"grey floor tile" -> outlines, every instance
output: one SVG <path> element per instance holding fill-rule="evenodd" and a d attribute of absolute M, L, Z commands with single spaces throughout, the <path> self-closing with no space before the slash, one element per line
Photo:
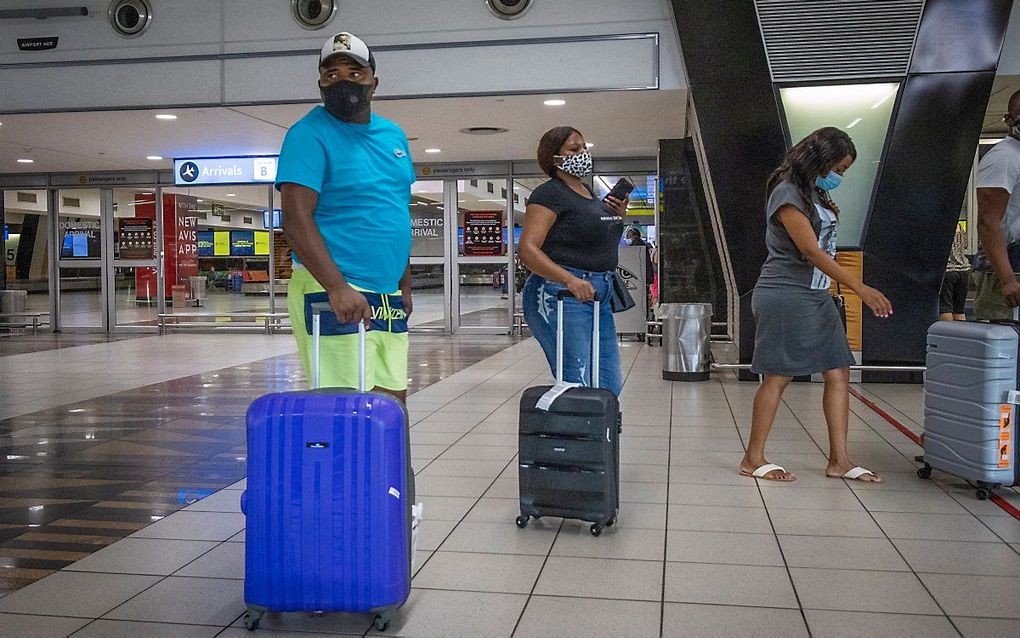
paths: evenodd
<path fill-rule="evenodd" d="M 217 543 L 208 541 L 188 541 L 129 537 L 116 542 L 65 568 L 72 571 L 78 571 L 154 575 L 168 575 L 216 547 Z"/>
<path fill-rule="evenodd" d="M 797 603 L 787 570 L 780 567 L 708 564 L 694 563 L 670 563 L 666 564 L 665 601 L 674 602 L 797 609 Z"/>
<path fill-rule="evenodd" d="M 661 562 L 563 557 L 551 556 L 547 561 L 535 588 L 535 594 L 572 597 L 659 601 L 662 593 L 662 566 Z"/>
<path fill-rule="evenodd" d="M 659 602 L 573 598 L 536 595 L 530 598 L 514 637 L 585 638 L 628 636 L 628 638 L 659 637 L 661 606 Z"/>
<path fill-rule="evenodd" d="M 852 511 L 864 511 L 864 507 L 850 489 L 841 490 L 814 488 L 788 488 L 773 487 L 761 490 L 764 500 L 768 509 L 806 509 Z"/>
<path fill-rule="evenodd" d="M 900 556 L 893 544 L 886 538 L 861 538 L 806 536 L 780 536 L 779 540 L 787 563 L 790 567 L 804 567 L 828 569 L 847 569 L 885 571 L 910 571 L 909 567 Z"/>
<path fill-rule="evenodd" d="M 492 478 L 443 477 L 433 476 L 416 477 L 415 486 L 416 496 L 442 496 L 478 498 L 487 490 L 492 482 Z"/>
<path fill-rule="evenodd" d="M 988 527 L 1003 540 L 1009 543 L 1020 543 L 1020 524 L 1014 519 L 1006 517 L 987 517 L 981 517 L 981 522 Z M 976 539 L 967 539 L 971 541 Z"/>
<path fill-rule="evenodd" d="M 930 514 L 887 512 L 871 512 L 875 519 L 888 537 L 896 539 L 934 540 L 986 542 L 998 542 L 998 538 L 984 525 L 971 514 Z M 1016 524 L 1015 520 L 1009 519 L 1012 524 Z"/>
<path fill-rule="evenodd" d="M 621 454 L 620 480 L 626 482 L 664 483 L 668 482 L 668 466 L 664 464 L 660 465 L 645 465 L 626 463 Z"/>
<path fill-rule="evenodd" d="M 926 513 L 931 514 L 966 514 L 966 510 L 949 495 L 934 493 L 897 492 L 887 491 L 857 491 L 858 496 L 868 510 L 874 512 Z"/>
<path fill-rule="evenodd" d="M 720 485 L 702 485 L 674 483 L 670 485 L 668 498 L 671 505 L 694 505 L 751 508 L 760 508 L 764 507 L 758 487 L 752 484 L 738 486 Z"/>
<path fill-rule="evenodd" d="M 740 475 L 736 467 L 714 468 L 683 466 L 671 466 L 669 476 L 670 483 L 713 485 L 753 486 L 755 481 Z"/>
<path fill-rule="evenodd" d="M 667 508 L 665 504 L 634 503 L 621 503 L 616 526 L 622 529 L 641 529 L 662 530 L 666 528 Z"/>
<path fill-rule="evenodd" d="M 666 533 L 663 529 L 656 530 L 627 528 L 616 526 L 606 528 L 600 537 L 593 537 L 590 532 L 588 523 L 570 520 L 564 522 L 550 553 L 554 556 L 560 556 L 663 561 Z"/>
<path fill-rule="evenodd" d="M 884 638 L 955 638 L 959 635 L 945 616 L 936 616 L 857 612 L 805 610 L 805 615 L 813 635 L 817 638 L 834 638 L 846 636 Z"/>
<path fill-rule="evenodd" d="M 159 581 L 160 577 L 152 576 L 107 574 L 80 572 L 58 571 L 0 599 L 0 612 L 27 614 L 42 614 L 96 618 L 100 616 Z"/>
<path fill-rule="evenodd" d="M 626 482 L 621 480 L 620 487 L 620 499 L 621 503 L 634 503 L 665 504 L 667 499 L 667 483 Z"/>
<path fill-rule="evenodd" d="M 678 437 L 671 439 L 670 448 L 673 452 L 682 451 L 728 452 L 737 455 L 742 455 L 745 450 L 744 446 L 739 438 L 734 437 L 726 438 L 706 438 L 684 437 Z"/>
<path fill-rule="evenodd" d="M 224 543 L 174 573 L 175 576 L 199 577 L 243 580 L 245 572 L 245 546 L 241 543 Z"/>
<path fill-rule="evenodd" d="M 460 522 L 439 548 L 443 551 L 502 554 L 514 554 L 544 556 L 548 554 L 557 534 L 556 527 L 530 526 L 522 530 L 508 520 L 497 523 Z"/>
<path fill-rule="evenodd" d="M 956 541 L 894 540 L 895 544 L 914 571 L 919 572 L 951 574 L 968 574 L 990 576 L 1006 576 L 1020 578 L 1020 557 L 1006 543 L 976 543 Z"/>
<path fill-rule="evenodd" d="M 773 533 L 768 514 L 765 509 L 691 505 L 670 505 L 668 512 L 668 530 L 712 531 L 769 534 Z"/>
<path fill-rule="evenodd" d="M 86 627 L 73 634 L 69 638 L 136 638 L 140 637 L 151 638 L 212 638 L 218 635 L 222 630 L 222 626 L 206 626 L 175 624 L 168 624 L 151 622 L 119 621 L 99 619 L 94 621 Z"/>
<path fill-rule="evenodd" d="M 504 498 L 519 499 L 519 481 L 515 478 L 500 478 L 495 480 L 489 488 L 485 491 L 484 496 L 490 498 Z"/>
<path fill-rule="evenodd" d="M 4 613 L 0 613 L 0 635 L 9 636 L 13 638 L 50 638 L 67 636 L 89 623 L 91 619 L 83 618 L 66 618 Z"/>
<path fill-rule="evenodd" d="M 884 538 L 883 531 L 875 522 L 869 513 L 857 511 L 819 510 L 797 510 L 776 508 L 769 511 L 776 533 L 782 535 L 817 536 L 838 536 L 858 538 Z"/>
<path fill-rule="evenodd" d="M 1005 618 L 1020 619 L 1020 582 L 1016 578 L 964 575 L 920 574 L 919 576 L 948 615 L 993 618 Z"/>
<path fill-rule="evenodd" d="M 438 477 L 469 477 L 494 479 L 503 471 L 507 464 L 505 461 L 455 460 L 439 458 L 432 462 L 417 475 L 421 478 Z"/>
<path fill-rule="evenodd" d="M 520 502 L 518 498 L 493 498 L 485 497 L 477 500 L 463 519 L 466 522 L 504 523 L 511 522 L 520 514 Z"/>
<path fill-rule="evenodd" d="M 479 636 L 510 636 L 527 600 L 527 595 L 432 590 L 413 588 L 407 603 L 395 614 L 390 627 L 384 633 L 373 631 L 368 635 L 407 636 L 436 636 L 473 638 Z"/>
<path fill-rule="evenodd" d="M 784 566 L 783 557 L 774 536 L 763 534 L 748 534 L 731 532 L 670 530 L 668 536 L 666 560 L 680 562 L 711 563 L 741 565 Z"/>
<path fill-rule="evenodd" d="M 133 534 L 130 538 L 156 538 L 181 540 L 224 541 L 245 528 L 245 517 L 241 514 L 231 513 L 178 511 L 156 522 Z"/>
<path fill-rule="evenodd" d="M 477 498 L 467 497 L 453 497 L 425 496 L 417 494 L 418 500 L 424 504 L 423 519 L 431 520 L 460 521 L 477 502 Z"/>
<path fill-rule="evenodd" d="M 202 499 L 186 507 L 184 511 L 202 511 L 236 513 L 241 513 L 240 504 L 241 491 L 233 489 L 224 489 Z"/>
<path fill-rule="evenodd" d="M 1017 638 L 1020 634 L 1020 629 L 1015 619 L 998 619 L 952 616 L 952 621 L 960 631 L 964 638 Z"/>
<path fill-rule="evenodd" d="M 440 551 L 435 553 L 418 573 L 412 583 L 418 588 L 529 594 L 538 577 L 545 558 L 537 556 L 461 553 Z"/>
<path fill-rule="evenodd" d="M 662 632 L 662 636 L 696 636 L 700 638 L 732 638 L 736 636 L 753 636 L 757 638 L 807 638 L 808 634 L 802 615 L 799 610 L 697 604 L 665 603 Z"/>
<path fill-rule="evenodd" d="M 465 460 L 488 461 L 507 463 L 511 461 L 517 453 L 515 448 L 502 447 L 474 446 L 460 445 L 458 444 L 451 447 L 440 455 L 439 460 Z"/>
<path fill-rule="evenodd" d="M 242 581 L 207 578 L 186 578 L 173 576 L 165 579 L 103 616 L 105 619 L 138 621 L 227 626 L 245 611 Z"/>
<path fill-rule="evenodd" d="M 246 531 L 242 530 L 230 538 L 227 542 L 241 543 L 245 542 L 245 532 Z"/>
<path fill-rule="evenodd" d="M 430 521 L 426 519 L 420 523 L 417 541 L 417 549 L 427 551 L 437 550 L 439 547 L 451 533 L 457 523 L 453 521 L 442 521 L 438 520 Z"/>
<path fill-rule="evenodd" d="M 791 572 L 803 609 L 842 611 L 857 611 L 938 615 L 941 611 L 913 573 L 818 569 L 791 568 Z"/>

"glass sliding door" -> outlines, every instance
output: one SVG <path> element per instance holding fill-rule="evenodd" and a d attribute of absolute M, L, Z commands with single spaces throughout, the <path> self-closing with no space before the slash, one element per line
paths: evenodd
<path fill-rule="evenodd" d="M 512 245 L 508 229 L 512 227 L 512 221 L 508 220 L 508 202 L 510 182 L 505 177 L 456 181 L 456 218 L 457 222 L 455 288 L 456 327 L 465 331 L 508 333 L 512 316 Z"/>
<path fill-rule="evenodd" d="M 55 248 L 58 269 L 57 288 L 58 296 L 56 326 L 63 330 L 107 331 L 109 327 L 104 272 L 104 249 L 103 196 L 110 197 L 110 191 L 98 189 L 62 189 L 50 191 L 51 205 L 56 221 L 51 243 Z M 105 204 L 112 208 L 112 201 Z"/>

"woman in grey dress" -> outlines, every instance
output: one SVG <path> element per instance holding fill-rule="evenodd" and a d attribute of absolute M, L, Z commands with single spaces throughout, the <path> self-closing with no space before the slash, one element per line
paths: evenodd
<path fill-rule="evenodd" d="M 834 261 L 839 209 L 828 194 L 841 183 L 843 175 L 856 159 L 856 148 L 847 133 L 828 126 L 813 133 L 788 150 L 782 165 L 769 177 L 766 240 L 768 255 L 753 293 L 752 308 L 756 324 L 755 348 L 751 371 L 764 377 L 754 400 L 750 440 L 739 470 L 744 475 L 767 480 L 792 481 L 795 475 L 765 459 L 765 445 L 784 391 L 793 377 L 822 372 L 824 379 L 823 408 L 827 423 L 830 445 L 826 477 L 876 482 L 883 480 L 871 471 L 856 465 L 850 458 L 847 447 L 849 412 L 849 366 L 854 363 L 841 318 L 829 292 L 830 279 L 856 292 L 877 317 L 888 317 L 893 308 L 882 292 L 868 286 Z"/>

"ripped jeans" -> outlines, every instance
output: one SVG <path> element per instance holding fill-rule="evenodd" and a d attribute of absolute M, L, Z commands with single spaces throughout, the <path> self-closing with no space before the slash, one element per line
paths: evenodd
<path fill-rule="evenodd" d="M 564 360 L 563 371 L 564 381 L 591 386 L 592 334 L 594 303 L 583 303 L 571 297 L 564 299 Z M 526 281 L 523 290 L 523 313 L 528 326 L 543 349 L 551 370 L 555 374 L 557 311 L 557 295 L 565 286 L 531 273 Z M 606 301 L 600 304 L 600 354 L 599 387 L 608 389 L 618 396 L 623 384 L 614 318 L 609 302 L 612 272 L 590 272 L 566 267 L 569 272 L 591 283 L 598 298 Z"/>

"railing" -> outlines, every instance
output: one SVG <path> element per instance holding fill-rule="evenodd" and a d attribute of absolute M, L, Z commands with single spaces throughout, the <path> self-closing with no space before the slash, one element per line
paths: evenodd
<path fill-rule="evenodd" d="M 285 328 L 289 328 L 290 324 L 284 322 L 290 315 L 285 312 L 202 312 L 200 313 L 164 313 L 158 314 L 158 331 L 161 335 L 171 328 L 237 328 L 241 329 L 250 328 L 262 328 L 266 334 L 271 334 L 276 331 Z M 224 317 L 231 319 L 246 319 L 251 321 L 201 321 L 203 319 L 214 319 Z M 197 317 L 200 321 L 192 321 Z"/>

